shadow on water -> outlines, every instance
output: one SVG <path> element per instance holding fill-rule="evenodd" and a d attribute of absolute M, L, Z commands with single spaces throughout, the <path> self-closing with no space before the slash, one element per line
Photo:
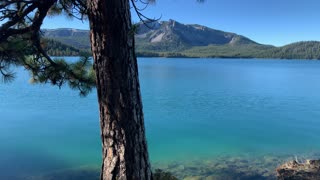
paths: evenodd
<path fill-rule="evenodd" d="M 96 180 L 100 179 L 100 173 L 99 169 L 95 168 L 87 167 L 82 167 L 84 168 L 74 169 L 64 170 L 51 173 L 43 175 L 33 176 L 28 176 L 12 179 L 15 180 Z M 161 171 L 163 170 L 156 169 L 153 175 L 154 179 L 155 180 L 179 180 L 171 174 L 172 173 Z"/>
<path fill-rule="evenodd" d="M 37 176 L 24 177 L 24 180 L 98 180 L 100 176 L 100 172 L 99 169 L 88 167 L 90 168 L 84 168 L 74 169 L 64 170 Z M 19 180 L 21 179 L 16 179 Z"/>
<path fill-rule="evenodd" d="M 98 167 L 86 166 L 78 168 L 71 169 L 72 165 L 62 160 L 52 157 L 41 154 L 34 155 L 19 153 L 21 154 L 9 155 L 5 158 L 0 158 L 0 180 L 98 180 L 99 178 L 100 171 Z"/>

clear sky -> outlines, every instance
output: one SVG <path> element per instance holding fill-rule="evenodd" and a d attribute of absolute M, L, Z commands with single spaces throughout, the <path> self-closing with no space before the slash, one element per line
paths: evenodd
<path fill-rule="evenodd" d="M 279 46 L 298 41 L 309 40 L 316 40 L 320 41 L 320 0 L 207 0 L 203 3 L 197 3 L 196 0 L 157 0 L 155 4 L 149 6 L 143 13 L 147 16 L 153 18 L 157 18 L 161 16 L 161 20 L 173 19 L 179 22 L 187 24 L 198 24 L 225 31 L 232 32 L 245 36 L 259 43 L 268 44 Z M 69 28 L 88 29 L 88 22 L 83 22 L 76 20 L 68 20 L 64 17 L 56 17 L 54 18 L 47 18 L 44 24 L 43 28 L 60 28 L 64 27 Z M 138 19 L 134 12 L 132 12 L 133 21 L 138 23 Z"/>

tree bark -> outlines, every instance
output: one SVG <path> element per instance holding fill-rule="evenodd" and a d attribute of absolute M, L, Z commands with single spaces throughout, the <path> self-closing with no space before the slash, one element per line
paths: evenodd
<path fill-rule="evenodd" d="M 148 156 L 147 145 L 145 134 L 144 121 L 138 76 L 138 72 L 137 61 L 134 50 L 134 39 L 131 22 L 130 5 L 128 0 L 87 0 L 89 11 L 88 13 L 90 25 L 91 46 L 94 60 L 94 67 L 96 72 L 97 82 L 97 90 L 100 114 L 100 118 L 103 159 L 101 173 L 101 180 L 112 180 L 117 179 L 125 180 L 127 179 L 148 180 L 152 178 L 150 165 Z"/>

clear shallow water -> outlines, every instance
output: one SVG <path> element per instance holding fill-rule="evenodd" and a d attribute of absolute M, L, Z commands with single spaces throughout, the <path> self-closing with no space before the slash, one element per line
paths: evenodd
<path fill-rule="evenodd" d="M 163 167 L 163 163 L 180 164 L 189 160 L 204 161 L 225 157 L 249 157 L 254 159 L 271 155 L 298 156 L 319 158 L 320 146 L 320 107 L 320 61 L 278 60 L 209 59 L 179 59 L 139 58 L 139 64 L 140 78 L 150 156 L 154 166 Z M 98 168 L 100 164 L 101 147 L 99 133 L 98 113 L 96 93 L 91 93 L 87 98 L 80 98 L 76 91 L 69 90 L 67 87 L 60 90 L 49 85 L 28 85 L 28 74 L 22 70 L 18 70 L 16 79 L 12 84 L 0 84 L 0 177 L 34 175 L 60 170 L 83 167 Z M 180 166 L 166 167 L 170 170 Z"/>

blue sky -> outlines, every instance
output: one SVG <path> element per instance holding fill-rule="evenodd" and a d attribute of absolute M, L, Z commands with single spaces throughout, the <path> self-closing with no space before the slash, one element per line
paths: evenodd
<path fill-rule="evenodd" d="M 161 16 L 161 20 L 173 19 L 185 24 L 201 24 L 216 29 L 232 32 L 246 36 L 259 43 L 268 44 L 279 46 L 298 41 L 309 40 L 316 40 L 320 41 L 320 0 L 207 0 L 203 3 L 197 3 L 196 0 L 159 0 L 155 3 L 142 12 L 149 17 L 153 17 L 157 18 Z M 88 22 L 83 22 L 76 20 L 68 20 L 64 17 L 55 17 L 53 18 L 47 18 L 44 24 L 43 28 L 60 28 L 65 27 L 83 29 L 88 29 Z M 132 12 L 133 21 L 138 22 L 138 19 L 134 12 Z"/>

